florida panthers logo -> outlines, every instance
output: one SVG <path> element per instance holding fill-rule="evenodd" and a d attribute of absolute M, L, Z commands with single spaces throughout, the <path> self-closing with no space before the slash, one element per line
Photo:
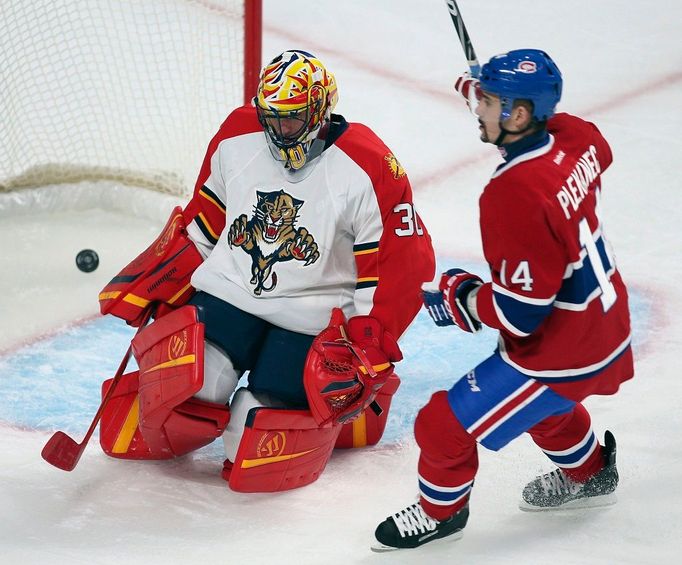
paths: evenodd
<path fill-rule="evenodd" d="M 313 237 L 305 227 L 295 227 L 298 212 L 305 202 L 296 199 L 282 190 L 266 193 L 257 191 L 257 201 L 252 219 L 248 219 L 245 213 L 241 215 L 230 226 L 228 234 L 228 243 L 230 247 L 240 247 L 251 256 L 252 263 L 251 268 L 252 277 L 250 283 L 255 286 L 253 292 L 256 296 L 274 289 L 277 283 L 277 274 L 272 270 L 274 263 L 292 260 L 302 261 L 305 266 L 312 264 L 319 258 L 318 246 Z"/>
<path fill-rule="evenodd" d="M 397 180 L 405 176 L 405 171 L 395 156 L 391 152 L 384 157 L 384 160 L 387 162 L 393 178 Z"/>

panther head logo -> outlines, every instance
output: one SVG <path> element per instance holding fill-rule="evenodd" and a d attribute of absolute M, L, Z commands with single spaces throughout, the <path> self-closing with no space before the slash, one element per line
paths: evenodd
<path fill-rule="evenodd" d="M 251 256 L 252 262 L 250 284 L 255 286 L 253 291 L 256 296 L 274 289 L 277 283 L 277 274 L 272 270 L 274 263 L 292 260 L 302 261 L 306 267 L 319 259 L 319 250 L 314 238 L 305 227 L 296 227 L 297 218 L 304 201 L 295 198 L 283 190 L 269 192 L 256 191 L 257 200 L 251 220 L 244 213 L 235 219 L 229 229 L 228 236 L 229 247 L 239 247 Z M 271 284 L 265 285 L 269 279 Z"/>

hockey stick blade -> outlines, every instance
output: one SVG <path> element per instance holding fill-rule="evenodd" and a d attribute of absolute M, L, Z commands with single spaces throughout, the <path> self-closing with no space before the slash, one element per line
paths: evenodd
<path fill-rule="evenodd" d="M 77 464 L 83 452 L 82 446 L 74 441 L 74 440 L 62 431 L 56 431 L 45 445 L 41 453 L 42 458 L 50 464 L 65 471 L 72 471 Z"/>
<path fill-rule="evenodd" d="M 85 436 L 81 443 L 77 443 L 70 437 L 62 431 L 56 431 L 41 451 L 41 455 L 46 462 L 60 469 L 71 472 L 77 464 L 99 422 L 103 412 L 124 372 L 132 352 L 132 342 L 131 342 L 108 389 L 104 396 Z M 137 331 L 136 336 L 145 326 L 153 313 L 153 308 L 148 308 Z"/>

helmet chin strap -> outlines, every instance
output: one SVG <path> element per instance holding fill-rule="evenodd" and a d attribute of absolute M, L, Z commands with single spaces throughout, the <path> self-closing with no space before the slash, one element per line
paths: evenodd
<path fill-rule="evenodd" d="M 500 132 L 496 139 L 493 143 L 497 146 L 501 146 L 506 135 L 510 134 L 513 135 L 519 135 L 523 134 L 532 129 L 534 125 L 534 121 L 531 119 L 526 127 L 518 131 L 513 132 L 504 128 L 503 124 L 501 119 L 498 123 L 500 130 Z"/>
<path fill-rule="evenodd" d="M 504 137 L 510 132 L 503 128 L 501 120 L 499 123 L 500 132 L 493 144 L 499 147 L 500 146 L 502 145 Z"/>

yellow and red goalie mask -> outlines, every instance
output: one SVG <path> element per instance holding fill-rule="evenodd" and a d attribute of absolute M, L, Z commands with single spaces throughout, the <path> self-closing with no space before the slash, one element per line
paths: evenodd
<path fill-rule="evenodd" d="M 304 51 L 292 50 L 284 52 L 273 59 L 261 72 L 257 94 L 254 100 L 260 122 L 264 129 L 269 146 L 274 157 L 283 163 L 286 168 L 294 170 L 300 169 L 322 151 L 324 143 L 323 139 L 331 114 L 338 100 L 336 82 L 333 74 L 326 69 L 322 62 L 313 55 Z"/>

